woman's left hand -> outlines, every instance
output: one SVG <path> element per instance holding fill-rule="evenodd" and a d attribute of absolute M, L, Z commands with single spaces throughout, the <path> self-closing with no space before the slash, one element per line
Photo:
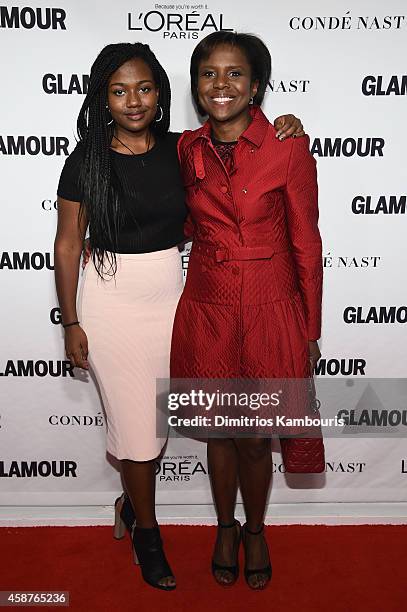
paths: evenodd
<path fill-rule="evenodd" d="M 300 137 L 305 135 L 305 134 L 301 120 L 296 117 L 292 114 L 289 114 L 277 117 L 274 122 L 274 126 L 276 130 L 276 137 L 281 141 L 282 141 L 291 136 L 295 138 Z"/>
<path fill-rule="evenodd" d="M 321 355 L 317 341 L 309 341 L 309 357 L 310 363 L 311 373 L 314 373 L 315 367 L 317 363 L 321 356 Z"/>

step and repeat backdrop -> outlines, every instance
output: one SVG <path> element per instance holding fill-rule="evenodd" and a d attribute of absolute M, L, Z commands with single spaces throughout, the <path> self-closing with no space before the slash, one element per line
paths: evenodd
<path fill-rule="evenodd" d="M 210 0 L 206 3 L 181 3 L 126 0 L 38 1 L 32 3 L 16 2 L 0 5 L 0 44 L 2 59 L 2 93 L 0 104 L 1 222 L 0 226 L 1 332 L 0 357 L 0 505 L 110 504 L 121 487 L 117 469 L 105 451 L 105 420 L 96 385 L 88 374 L 74 370 L 64 358 L 63 337 L 53 275 L 53 244 L 57 218 L 56 189 L 63 163 L 75 145 L 75 120 L 87 89 L 90 66 L 101 48 L 109 43 L 140 40 L 150 45 L 168 72 L 173 87 L 172 129 L 177 131 L 200 126 L 189 95 L 189 58 L 194 47 L 203 36 L 220 29 L 250 32 L 261 36 L 272 52 L 273 72 L 263 108 L 270 119 L 291 111 L 303 120 L 318 167 L 320 194 L 320 224 L 324 251 L 323 356 L 318 368 L 318 379 L 365 379 L 365 412 L 355 410 L 354 419 L 367 418 L 386 404 L 386 398 L 369 391 L 368 379 L 405 378 L 407 357 L 406 220 L 406 173 L 405 168 L 407 80 L 407 4 L 403 1 L 360 0 L 346 4 L 341 1 L 255 0 L 250 5 L 242 0 Z M 274 475 L 269 512 L 274 504 L 292 502 L 407 502 L 406 402 L 401 402 L 394 423 L 400 434 L 398 438 L 346 435 L 326 439 L 326 472 L 320 475 L 285 475 L 277 445 L 273 453 Z M 205 443 L 186 439 L 170 439 L 163 462 L 157 467 L 158 504 L 202 504 L 210 502 Z M 188 250 L 182 260 L 187 272 Z"/>

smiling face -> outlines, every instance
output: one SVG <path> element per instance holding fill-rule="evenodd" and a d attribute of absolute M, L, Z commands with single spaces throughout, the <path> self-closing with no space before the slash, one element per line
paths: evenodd
<path fill-rule="evenodd" d="M 218 122 L 233 122 L 249 117 L 249 99 L 257 93 L 258 81 L 252 82 L 251 67 L 245 54 L 239 47 L 221 44 L 215 47 L 207 59 L 200 61 L 197 87 L 199 102 L 211 120 Z"/>
<path fill-rule="evenodd" d="M 154 81 L 152 72 L 147 63 L 140 59 L 133 58 L 120 66 L 111 76 L 108 83 L 108 104 L 110 112 L 117 126 L 132 133 L 146 130 L 156 117 L 159 91 Z"/>

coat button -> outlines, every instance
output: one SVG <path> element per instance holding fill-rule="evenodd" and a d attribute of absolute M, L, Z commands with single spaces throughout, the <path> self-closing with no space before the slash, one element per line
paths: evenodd
<path fill-rule="evenodd" d="M 228 189 L 228 187 L 224 185 L 222 185 L 221 188 L 221 192 L 225 194 L 227 193 Z"/>
<path fill-rule="evenodd" d="M 237 275 L 239 275 L 240 271 L 238 266 L 233 266 L 232 269 L 232 274 Z"/>
<path fill-rule="evenodd" d="M 243 216 L 242 215 L 239 219 L 239 223 L 240 223 L 244 221 L 245 221 L 245 217 Z"/>
<path fill-rule="evenodd" d="M 245 195 L 248 191 L 247 188 L 243 188 L 242 191 Z"/>

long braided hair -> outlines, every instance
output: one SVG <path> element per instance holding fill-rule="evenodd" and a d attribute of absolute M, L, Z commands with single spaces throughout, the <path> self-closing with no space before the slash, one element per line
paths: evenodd
<path fill-rule="evenodd" d="M 150 68 L 156 85 L 159 89 L 158 103 L 162 109 L 162 119 L 158 122 L 153 121 L 150 128 L 155 135 L 163 136 L 168 132 L 170 121 L 170 111 L 171 93 L 169 80 L 165 71 L 147 44 L 137 42 L 111 44 L 102 49 L 92 66 L 90 76 L 88 91 L 78 116 L 77 125 L 78 138 L 83 148 L 83 158 L 79 181 L 82 197 L 80 216 L 86 211 L 90 229 L 90 243 L 93 261 L 100 278 L 115 276 L 117 269 L 116 255 L 120 225 L 122 217 L 120 202 L 121 189 L 111 165 L 110 146 L 114 131 L 114 123 L 107 108 L 107 87 L 110 76 L 125 62 L 134 58 L 142 59 Z M 104 244 L 112 245 L 111 251 L 105 251 Z"/>

